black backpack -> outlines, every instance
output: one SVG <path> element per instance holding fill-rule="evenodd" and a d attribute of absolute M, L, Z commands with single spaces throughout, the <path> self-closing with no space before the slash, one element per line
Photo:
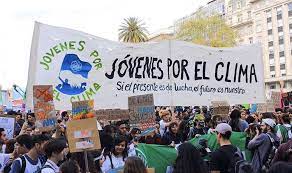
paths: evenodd
<path fill-rule="evenodd" d="M 236 173 L 253 173 L 253 169 L 251 163 L 245 160 L 244 157 L 239 148 L 237 148 L 237 150 L 234 154 L 232 161 L 232 162 L 236 163 L 234 165 L 233 172 Z"/>
<path fill-rule="evenodd" d="M 26 164 L 25 156 L 23 154 L 21 157 L 20 155 L 21 162 L 21 166 L 20 173 L 24 173 L 25 172 Z M 5 173 L 9 173 L 11 171 L 11 167 L 13 162 L 12 162 L 8 164 L 4 167 L 4 168 L 3 172 Z"/>

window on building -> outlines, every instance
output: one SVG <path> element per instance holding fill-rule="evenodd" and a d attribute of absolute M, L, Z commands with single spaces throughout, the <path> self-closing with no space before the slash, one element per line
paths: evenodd
<path fill-rule="evenodd" d="M 270 89 L 276 89 L 276 84 L 270 84 Z M 271 77 L 275 77 L 275 75 L 271 75 Z"/>
<path fill-rule="evenodd" d="M 292 23 L 290 23 L 289 26 L 289 31 L 291 35 L 292 33 Z"/>
<path fill-rule="evenodd" d="M 292 36 L 290 36 L 290 43 L 292 43 Z"/>
<path fill-rule="evenodd" d="M 274 59 L 274 53 L 270 53 L 269 55 L 269 59 Z"/>
<path fill-rule="evenodd" d="M 242 14 L 238 14 L 240 15 L 237 15 L 237 20 L 238 22 L 242 22 Z"/>
<path fill-rule="evenodd" d="M 272 17 L 272 13 L 271 10 L 267 10 L 266 13 L 267 18 L 271 18 Z"/>
<path fill-rule="evenodd" d="M 284 44 L 280 44 L 282 45 L 279 45 L 279 49 L 280 51 L 284 51 Z"/>
<path fill-rule="evenodd" d="M 273 41 L 273 35 L 268 35 L 268 39 L 269 43 L 271 41 Z"/>
<path fill-rule="evenodd" d="M 267 26 L 268 26 L 268 30 L 271 29 L 272 29 L 272 23 L 268 23 Z"/>
<path fill-rule="evenodd" d="M 270 76 L 272 77 L 270 78 L 275 78 L 275 74 L 274 74 Z"/>
<path fill-rule="evenodd" d="M 284 57 L 285 56 L 285 52 L 284 51 L 280 51 L 282 52 L 279 52 L 279 57 Z"/>
<path fill-rule="evenodd" d="M 288 13 L 289 17 L 292 17 L 292 3 L 289 3 L 288 6 Z"/>
<path fill-rule="evenodd" d="M 267 19 L 267 23 L 271 23 L 272 22 L 272 18 L 270 17 L 268 18 Z"/>
<path fill-rule="evenodd" d="M 252 44 L 253 42 L 253 37 L 250 37 L 249 39 L 249 43 Z"/>
<path fill-rule="evenodd" d="M 283 36 L 279 36 L 279 45 L 284 44 L 284 40 Z"/>
<path fill-rule="evenodd" d="M 280 64 L 280 70 L 285 70 L 286 68 L 285 69 L 285 64 Z"/>
<path fill-rule="evenodd" d="M 251 11 L 249 11 L 247 12 L 248 16 L 248 19 L 251 19 Z"/>
<path fill-rule="evenodd" d="M 278 27 L 278 32 L 283 32 L 283 26 L 279 26 L 281 27 Z"/>
<path fill-rule="evenodd" d="M 282 18 L 282 7 L 278 7 L 277 10 L 277 20 L 283 19 Z"/>
<path fill-rule="evenodd" d="M 272 29 L 269 29 L 268 31 L 268 35 L 272 35 L 273 34 Z"/>
<path fill-rule="evenodd" d="M 287 82 L 283 82 L 283 88 L 287 88 Z M 283 73 L 282 76 L 286 76 L 286 73 Z"/>
<path fill-rule="evenodd" d="M 237 9 L 241 9 L 241 4 L 242 6 L 241 2 L 242 3 L 241 1 L 237 1 Z"/>
<path fill-rule="evenodd" d="M 278 20 L 278 27 L 281 26 L 283 26 L 283 20 L 281 19 L 282 20 Z"/>
<path fill-rule="evenodd" d="M 273 46 L 273 41 L 269 41 L 271 42 L 268 42 L 268 46 L 271 47 Z"/>
<path fill-rule="evenodd" d="M 271 72 L 275 71 L 275 66 L 270 66 L 270 72 Z"/>

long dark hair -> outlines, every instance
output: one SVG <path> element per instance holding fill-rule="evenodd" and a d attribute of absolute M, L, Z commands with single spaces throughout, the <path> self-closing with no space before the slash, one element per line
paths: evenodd
<path fill-rule="evenodd" d="M 122 154 L 123 158 L 124 161 L 126 159 L 128 155 L 128 151 L 127 147 L 128 141 L 126 137 L 122 135 L 117 135 L 114 139 L 114 143 L 113 147 L 111 151 L 111 153 L 115 155 L 115 146 L 116 146 L 121 143 L 124 142 L 125 142 L 125 148 Z"/>
<path fill-rule="evenodd" d="M 145 166 L 143 162 L 139 157 L 134 156 L 132 157 L 128 157 L 125 163 L 124 172 L 125 173 L 147 173 L 146 167 Z"/>
<path fill-rule="evenodd" d="M 241 131 L 240 128 L 240 122 L 241 112 L 239 110 L 235 109 L 231 112 L 230 116 L 231 120 L 230 120 L 229 124 L 232 128 L 232 131 L 240 132 Z"/>
<path fill-rule="evenodd" d="M 183 143 L 185 144 L 181 144 L 178 148 L 178 155 L 174 165 L 174 169 L 173 173 L 195 173 L 193 172 L 200 173 L 207 173 L 207 170 L 203 160 L 201 157 L 199 150 L 198 150 L 190 143 Z"/>

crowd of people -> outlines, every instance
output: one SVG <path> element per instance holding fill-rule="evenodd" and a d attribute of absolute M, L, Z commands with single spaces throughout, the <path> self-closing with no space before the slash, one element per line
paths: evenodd
<path fill-rule="evenodd" d="M 7 139 L 5 129 L 0 127 L 0 173 L 84 173 L 87 171 L 91 173 L 105 173 L 117 169 L 122 168 L 124 173 L 146 173 L 147 170 L 142 160 L 136 156 L 135 149 L 138 143 L 166 145 L 170 147 L 176 147 L 178 151 L 177 157 L 174 164 L 167 167 L 166 173 L 241 173 L 245 172 L 252 173 L 260 173 L 264 172 L 275 173 L 285 173 L 292 172 L 292 144 L 291 121 L 292 109 L 276 109 L 275 112 L 257 113 L 253 113 L 239 105 L 231 108 L 229 115 L 223 116 L 213 115 L 212 110 L 207 107 L 176 107 L 172 109 L 169 107 L 156 107 L 156 124 L 151 132 L 143 135 L 141 129 L 134 127 L 130 127 L 128 121 L 107 122 L 105 121 L 99 122 L 102 128 L 99 132 L 100 136 L 101 146 L 100 150 L 87 152 L 87 154 L 82 153 L 71 153 L 68 147 L 68 143 L 66 133 L 66 123 L 71 120 L 70 115 L 65 111 L 57 116 L 58 120 L 54 130 L 50 131 L 40 131 L 36 126 L 36 120 L 33 113 L 23 114 L 15 112 L 8 112 L 15 117 L 16 121 L 13 139 Z M 217 141 L 220 147 L 213 151 L 208 151 L 206 157 L 206 153 L 187 141 L 207 134 L 213 134 L 217 136 Z M 252 152 L 252 160 L 247 162 L 240 149 L 231 143 L 230 138 L 233 132 L 244 132 L 247 134 L 245 147 Z M 87 156 L 88 162 L 88 170 L 83 159 Z"/>

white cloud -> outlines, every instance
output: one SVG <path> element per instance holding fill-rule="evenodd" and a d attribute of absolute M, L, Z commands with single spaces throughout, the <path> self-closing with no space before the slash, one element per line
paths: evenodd
<path fill-rule="evenodd" d="M 118 36 L 118 29 L 123 19 L 131 16 L 135 16 L 144 20 L 150 33 L 169 26 L 176 20 L 195 11 L 201 5 L 205 4 L 207 0 L 117 0 L 31 0 L 11 0 L 1 2 L 0 11 L 1 20 L 0 35 L 1 40 L 0 43 L 1 52 L 0 61 L 0 84 L 5 88 L 11 87 L 15 83 L 22 87 L 26 86 L 28 68 L 31 43 L 34 21 L 38 21 L 43 23 L 70 28 L 83 31 L 97 36 L 112 40 L 117 40 Z"/>

